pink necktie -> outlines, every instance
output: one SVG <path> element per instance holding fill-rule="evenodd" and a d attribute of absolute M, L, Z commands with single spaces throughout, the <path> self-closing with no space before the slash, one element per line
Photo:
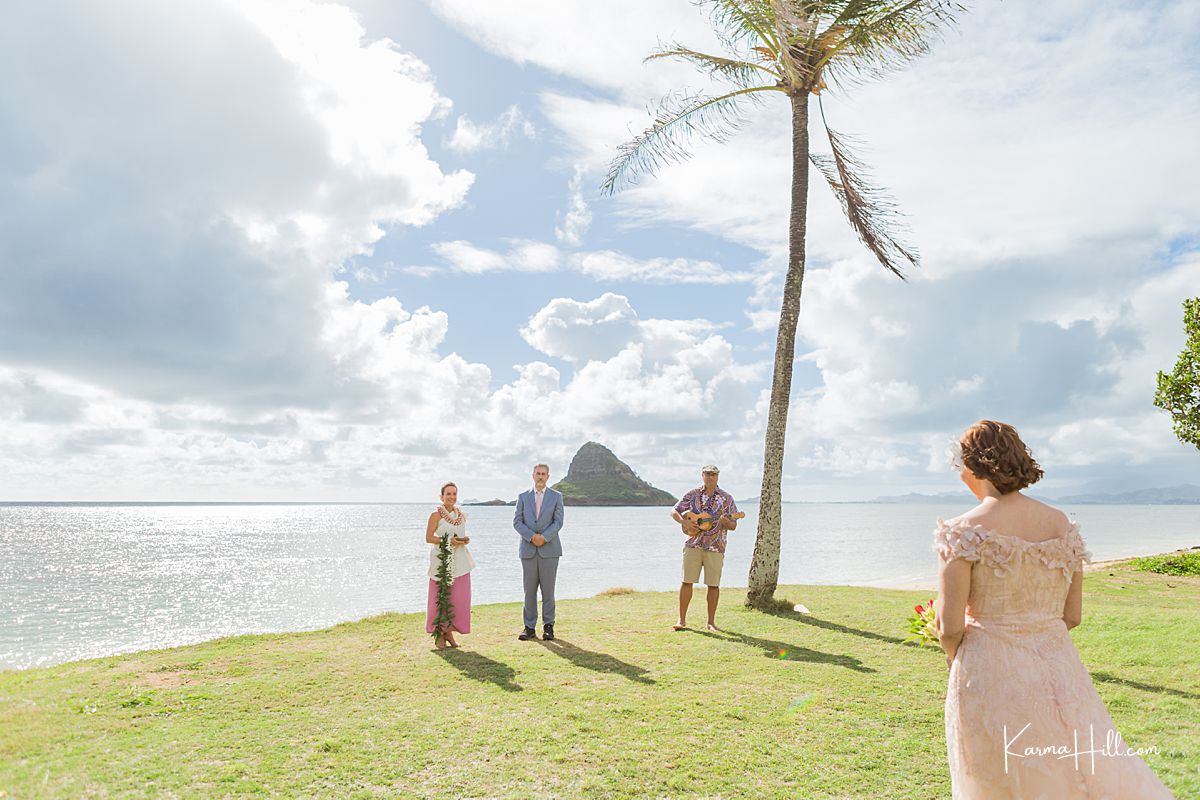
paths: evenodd
<path fill-rule="evenodd" d="M 540 511 L 542 500 L 542 493 L 535 493 L 535 518 L 540 516 Z"/>

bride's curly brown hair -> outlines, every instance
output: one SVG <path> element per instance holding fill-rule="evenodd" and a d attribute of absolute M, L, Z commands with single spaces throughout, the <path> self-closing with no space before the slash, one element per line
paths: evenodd
<path fill-rule="evenodd" d="M 1012 425 L 991 420 L 980 420 L 968 428 L 961 436 L 962 462 L 976 477 L 989 480 L 1002 495 L 1020 490 L 1040 480 L 1044 473 Z"/>

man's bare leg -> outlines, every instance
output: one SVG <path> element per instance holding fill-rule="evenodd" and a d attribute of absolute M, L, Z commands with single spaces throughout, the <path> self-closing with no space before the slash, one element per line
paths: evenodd
<path fill-rule="evenodd" d="M 686 629 L 686 618 L 687 612 L 693 592 L 693 585 L 690 583 L 681 583 L 679 594 L 679 613 L 678 622 L 673 626 L 676 631 Z"/>
<path fill-rule="evenodd" d="M 707 628 L 711 631 L 719 631 L 715 624 L 715 615 L 719 600 L 719 587 L 710 585 L 707 589 L 707 605 L 708 619 Z"/>

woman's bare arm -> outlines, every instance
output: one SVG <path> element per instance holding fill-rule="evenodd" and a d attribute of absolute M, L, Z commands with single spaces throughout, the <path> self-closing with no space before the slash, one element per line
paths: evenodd
<path fill-rule="evenodd" d="M 965 631 L 965 609 L 970 587 L 971 563 L 960 558 L 941 562 L 939 573 L 939 591 L 935 606 L 936 610 L 935 615 L 940 643 L 947 656 L 947 666 L 953 661 Z"/>
<path fill-rule="evenodd" d="M 1082 609 L 1083 571 L 1076 571 L 1073 576 L 1064 607 L 1063 619 L 1068 629 L 1074 628 L 1081 623 Z"/>
<path fill-rule="evenodd" d="M 440 544 L 440 537 L 435 532 L 438 525 L 438 521 L 439 515 L 435 512 L 430 515 L 430 517 L 427 525 L 426 536 L 426 541 L 431 544 Z"/>

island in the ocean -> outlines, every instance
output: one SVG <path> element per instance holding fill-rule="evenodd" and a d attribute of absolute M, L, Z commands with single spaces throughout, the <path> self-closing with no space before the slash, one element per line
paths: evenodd
<path fill-rule="evenodd" d="M 596 442 L 587 442 L 577 451 L 570 464 L 566 477 L 551 487 L 563 493 L 564 505 L 571 506 L 667 506 L 675 504 L 676 498 L 644 481 L 626 464 L 605 446 Z M 472 506 L 514 506 L 516 501 L 505 501 L 498 498 L 487 501 L 472 501 L 462 504 Z"/>
<path fill-rule="evenodd" d="M 577 451 L 570 464 L 566 477 L 552 487 L 563 494 L 564 504 L 570 506 L 660 506 L 675 505 L 676 498 L 644 481 L 626 464 L 616 457 L 614 453 L 603 445 L 596 442 L 587 442 Z"/>

